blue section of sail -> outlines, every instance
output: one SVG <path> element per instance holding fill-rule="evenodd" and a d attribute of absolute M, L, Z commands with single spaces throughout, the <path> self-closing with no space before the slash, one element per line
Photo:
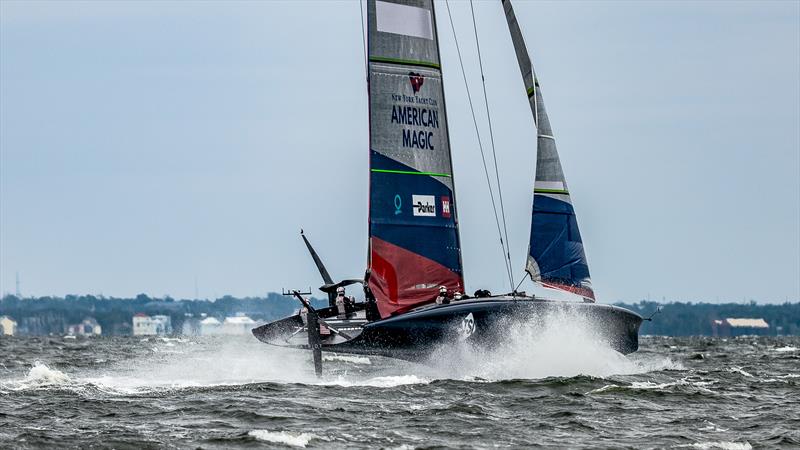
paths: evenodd
<path fill-rule="evenodd" d="M 565 284 L 575 286 L 580 286 L 590 278 L 588 266 L 573 207 L 570 203 L 556 199 L 546 195 L 535 194 L 533 204 L 530 255 L 537 263 L 541 277 L 541 281 Z"/>
<path fill-rule="evenodd" d="M 428 175 L 423 175 L 414 169 L 371 150 L 370 235 L 415 253 L 438 263 L 457 273 L 461 273 L 458 238 L 455 221 L 455 209 L 451 190 L 443 183 Z"/>

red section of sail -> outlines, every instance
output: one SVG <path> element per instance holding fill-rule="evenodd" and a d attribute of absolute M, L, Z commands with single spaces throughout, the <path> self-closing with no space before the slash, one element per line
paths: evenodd
<path fill-rule="evenodd" d="M 463 281 L 462 277 L 439 263 L 377 238 L 371 237 L 371 270 L 369 280 L 369 286 L 376 299 L 379 312 L 382 318 L 407 311 L 418 306 L 434 302 L 438 294 L 440 286 L 446 286 L 451 294 L 456 291 L 463 292 Z"/>
<path fill-rule="evenodd" d="M 591 300 L 595 302 L 595 295 L 592 289 L 569 285 L 565 284 L 545 282 L 540 282 L 544 287 L 554 289 L 565 291 L 579 295 Z"/>

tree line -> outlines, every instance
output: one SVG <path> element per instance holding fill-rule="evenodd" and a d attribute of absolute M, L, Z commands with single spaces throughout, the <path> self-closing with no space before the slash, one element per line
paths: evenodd
<path fill-rule="evenodd" d="M 139 313 L 150 315 L 167 315 L 171 317 L 173 329 L 181 331 L 184 321 L 204 317 L 214 317 L 220 320 L 241 313 L 259 322 L 266 322 L 293 314 L 299 307 L 297 300 L 277 293 L 270 293 L 263 297 L 238 298 L 226 296 L 213 300 L 178 300 L 168 297 L 158 298 L 140 294 L 133 298 L 122 298 L 86 295 L 68 295 L 64 297 L 42 297 L 20 298 L 9 294 L 0 299 L 0 316 L 9 316 L 18 323 L 18 334 L 25 335 L 63 334 L 70 325 L 79 323 L 86 318 L 94 318 L 103 328 L 103 335 L 127 335 L 132 333 L 132 316 Z M 676 302 L 662 304 L 649 301 L 630 304 L 616 304 L 653 320 L 642 323 L 641 334 L 675 336 L 712 335 L 712 321 L 728 318 L 763 318 L 770 326 L 770 334 L 800 335 L 800 303 L 768 304 L 758 304 L 754 302 L 743 304 L 727 303 L 723 304 Z M 311 299 L 315 307 L 327 306 L 327 299 Z"/>
<path fill-rule="evenodd" d="M 642 301 L 634 304 L 617 303 L 617 305 L 631 310 L 646 318 L 652 317 L 652 321 L 644 321 L 640 329 L 640 334 L 647 335 L 686 336 L 703 335 L 712 335 L 712 321 L 728 318 L 763 318 L 770 326 L 769 335 L 800 335 L 800 303 L 766 304 L 759 304 L 752 302 L 743 304 L 729 303 L 720 304 L 683 302 L 675 302 L 662 304 L 650 301 Z"/>
<path fill-rule="evenodd" d="M 11 295 L 4 296 L 0 301 L 0 316 L 7 315 L 17 322 L 17 333 L 23 335 L 36 335 L 63 334 L 68 326 L 79 323 L 86 318 L 94 318 L 102 326 L 104 335 L 132 335 L 132 318 L 135 314 L 142 313 L 148 315 L 166 315 L 171 317 L 173 329 L 182 330 L 184 321 L 204 317 L 214 317 L 220 320 L 240 313 L 248 316 L 255 320 L 264 322 L 291 315 L 299 308 L 298 300 L 275 293 L 271 293 L 264 297 L 252 297 L 238 298 L 226 296 L 213 300 L 176 300 L 170 297 L 158 298 L 140 294 L 133 298 L 122 298 L 87 295 L 68 295 L 64 297 L 43 297 L 21 298 Z M 327 306 L 327 300 L 312 299 L 312 306 Z"/>

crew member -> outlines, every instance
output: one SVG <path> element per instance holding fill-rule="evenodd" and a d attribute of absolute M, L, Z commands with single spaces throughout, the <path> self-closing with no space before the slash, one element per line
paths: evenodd
<path fill-rule="evenodd" d="M 347 311 L 346 310 L 346 304 L 345 291 L 344 287 L 341 286 L 337 288 L 337 295 L 335 303 L 337 308 L 338 314 L 338 318 L 342 319 L 346 318 Z"/>
<path fill-rule="evenodd" d="M 491 292 L 485 289 L 479 289 L 475 291 L 474 296 L 476 298 L 482 298 L 491 297 Z"/>
<path fill-rule="evenodd" d="M 304 326 L 307 326 L 308 322 L 308 314 L 309 312 L 307 307 L 303 306 L 301 309 L 299 314 L 301 319 Z"/>
<path fill-rule="evenodd" d="M 365 308 L 366 317 L 367 321 L 376 321 L 381 319 L 381 317 L 377 306 L 377 302 L 369 286 L 364 286 L 365 300 L 366 303 Z M 365 278 L 368 278 L 369 273 L 368 272 Z"/>
<path fill-rule="evenodd" d="M 449 304 L 450 302 L 448 297 L 447 296 L 447 290 L 446 286 L 440 286 L 439 293 L 439 294 L 436 299 L 436 304 Z"/>
<path fill-rule="evenodd" d="M 356 300 L 354 296 L 348 296 L 350 297 L 345 297 L 345 309 L 348 318 L 352 316 L 355 310 L 355 308 Z"/>
<path fill-rule="evenodd" d="M 453 299 L 454 301 L 458 301 L 462 300 L 462 294 L 460 292 L 456 291 L 454 294 L 454 298 Z"/>

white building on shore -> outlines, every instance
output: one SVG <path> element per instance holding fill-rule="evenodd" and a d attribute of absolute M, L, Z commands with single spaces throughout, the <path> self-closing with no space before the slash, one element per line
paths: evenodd
<path fill-rule="evenodd" d="M 12 319 L 11 317 L 7 316 L 0 316 L 0 335 L 11 336 L 16 335 L 17 322 Z"/>
<path fill-rule="evenodd" d="M 222 333 L 222 323 L 217 319 L 213 317 L 207 317 L 200 321 L 200 335 L 216 335 Z"/>
<path fill-rule="evenodd" d="M 233 335 L 246 335 L 251 333 L 251 329 L 255 327 L 256 323 L 253 319 L 245 315 L 236 315 L 238 316 L 224 318 L 223 327 L 224 334 Z"/>
<path fill-rule="evenodd" d="M 752 335 L 765 335 L 772 334 L 769 324 L 762 318 L 727 318 L 712 321 L 712 332 L 713 336 L 729 337 L 733 336 Z"/>
<path fill-rule="evenodd" d="M 168 335 L 172 333 L 171 317 L 164 315 L 158 315 L 150 316 L 140 313 L 133 317 L 133 336 L 160 335 Z"/>
<path fill-rule="evenodd" d="M 102 334 L 102 328 L 98 322 L 93 318 L 86 318 L 79 324 L 69 326 L 67 330 L 68 335 L 75 336 L 98 336 Z"/>
<path fill-rule="evenodd" d="M 236 316 L 226 317 L 223 322 L 213 317 L 207 317 L 200 321 L 200 334 L 204 336 L 215 335 L 245 335 L 250 334 L 251 330 L 257 323 L 249 317 L 243 314 L 237 314 Z"/>

